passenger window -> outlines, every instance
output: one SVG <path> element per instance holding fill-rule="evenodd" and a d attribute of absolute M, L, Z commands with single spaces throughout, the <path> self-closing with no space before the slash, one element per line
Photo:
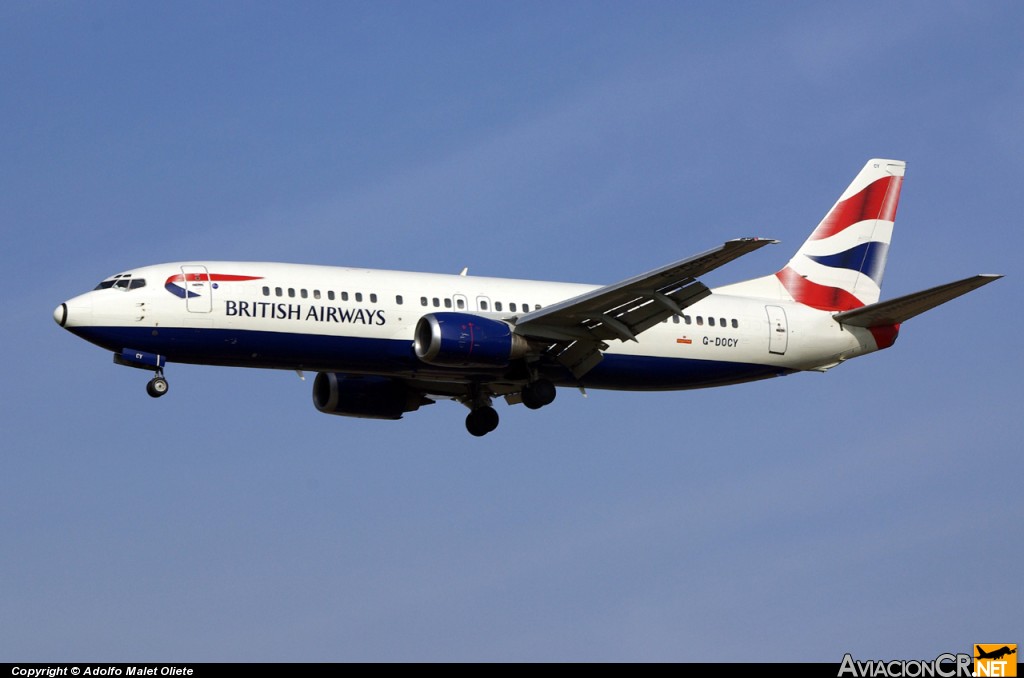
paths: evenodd
<path fill-rule="evenodd" d="M 732 319 L 731 323 L 733 328 L 738 328 L 738 323 L 737 319 Z"/>
<path fill-rule="evenodd" d="M 432 299 L 432 303 L 433 307 L 437 308 L 440 307 L 440 302 L 439 298 L 434 298 Z"/>
<path fill-rule="evenodd" d="M 347 291 L 343 291 L 340 295 L 342 301 L 348 301 L 349 296 Z"/>
<path fill-rule="evenodd" d="M 295 297 L 295 289 L 293 288 L 288 288 L 288 295 L 291 299 Z"/>
<path fill-rule="evenodd" d="M 465 301 L 460 298 L 456 300 L 456 305 L 458 309 L 463 310 L 465 309 Z"/>
<path fill-rule="evenodd" d="M 726 319 L 724 318 L 720 318 L 720 326 L 724 328 L 725 327 L 727 326 Z"/>
<path fill-rule="evenodd" d="M 449 298 L 445 298 L 444 301 L 444 306 L 449 309 L 452 308 L 452 300 Z"/>
<path fill-rule="evenodd" d="M 263 296 L 270 296 L 270 288 L 267 286 L 263 286 L 262 290 Z"/>
<path fill-rule="evenodd" d="M 678 315 L 673 315 L 672 318 L 674 324 L 679 324 L 680 320 Z"/>
<path fill-rule="evenodd" d="M 275 288 L 275 293 L 277 297 L 281 297 L 283 296 L 283 292 L 282 288 L 278 287 Z"/>
<path fill-rule="evenodd" d="M 691 316 L 683 314 L 683 319 L 684 323 L 688 325 L 692 324 L 692 320 Z"/>
<path fill-rule="evenodd" d="M 482 300 L 478 303 L 480 303 L 480 310 L 485 311 L 489 310 L 488 309 L 488 303 L 486 300 Z"/>
<path fill-rule="evenodd" d="M 421 297 L 421 305 L 425 307 L 428 305 L 428 301 L 426 297 Z"/>
<path fill-rule="evenodd" d="M 328 296 L 328 300 L 332 300 L 331 301 L 335 300 L 335 292 L 333 291 L 328 291 L 327 296 Z"/>
<path fill-rule="evenodd" d="M 301 298 L 305 299 L 308 298 L 308 294 L 307 290 L 303 288 L 303 289 L 300 290 L 300 294 Z"/>
<path fill-rule="evenodd" d="M 377 295 L 374 293 L 370 293 L 369 298 L 371 303 L 377 303 Z"/>
<path fill-rule="evenodd" d="M 403 303 L 403 299 L 402 295 L 396 295 L 396 304 L 398 305 L 402 305 Z"/>
<path fill-rule="evenodd" d="M 713 317 L 709 317 L 708 320 L 708 325 L 714 327 L 715 325 L 715 318 Z"/>
<path fill-rule="evenodd" d="M 313 297 L 318 300 L 321 299 L 321 294 L 320 290 L 314 290 L 313 293 Z"/>
<path fill-rule="evenodd" d="M 503 310 L 503 306 L 502 302 L 496 300 L 495 305 L 495 310 L 499 312 Z"/>
<path fill-rule="evenodd" d="M 539 310 L 541 309 L 541 305 L 537 304 L 534 308 L 535 310 Z"/>
<path fill-rule="evenodd" d="M 511 313 L 512 312 L 516 312 L 517 309 L 516 304 L 517 303 L 511 302 L 509 305 Z"/>
<path fill-rule="evenodd" d="M 704 322 L 702 316 L 697 316 L 696 319 L 696 324 L 699 326 L 703 326 Z"/>
<path fill-rule="evenodd" d="M 355 293 L 354 298 L 355 296 L 355 301 L 360 302 L 362 302 L 362 293 Z"/>

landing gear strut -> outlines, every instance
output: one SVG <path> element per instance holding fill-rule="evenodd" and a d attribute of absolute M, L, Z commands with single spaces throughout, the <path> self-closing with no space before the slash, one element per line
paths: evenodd
<path fill-rule="evenodd" d="M 148 395 L 154 398 L 158 398 L 166 394 L 169 388 L 168 382 L 163 376 L 162 372 L 157 372 L 153 379 L 148 382 L 146 388 Z"/>
<path fill-rule="evenodd" d="M 481 406 L 471 410 L 466 419 L 466 427 L 469 433 L 478 437 L 485 435 L 497 428 L 499 421 L 499 416 L 496 410 L 490 406 Z"/>
<path fill-rule="evenodd" d="M 539 379 L 524 386 L 521 395 L 522 402 L 527 408 L 535 410 L 552 403 L 556 396 L 556 389 L 552 382 L 546 379 Z"/>
<path fill-rule="evenodd" d="M 472 384 L 467 398 L 460 401 L 470 409 L 470 413 L 466 417 L 465 424 L 469 433 L 478 438 L 496 429 L 499 423 L 499 416 L 497 412 L 492 406 L 491 394 L 478 384 Z"/>

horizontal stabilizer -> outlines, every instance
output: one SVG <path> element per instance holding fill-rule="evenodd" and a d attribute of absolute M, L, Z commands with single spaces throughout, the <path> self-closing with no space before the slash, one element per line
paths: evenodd
<path fill-rule="evenodd" d="M 851 310 L 838 313 L 833 316 L 837 321 L 844 325 L 868 328 L 898 324 L 971 291 L 996 280 L 1004 276 L 992 274 L 982 274 L 890 300 L 875 303 Z"/>

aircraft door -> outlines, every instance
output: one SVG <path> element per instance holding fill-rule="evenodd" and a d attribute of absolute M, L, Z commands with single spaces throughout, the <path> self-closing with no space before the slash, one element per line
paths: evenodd
<path fill-rule="evenodd" d="M 468 305 L 466 296 L 463 294 L 454 294 L 453 297 L 454 301 L 455 309 L 459 311 L 464 311 L 468 310 Z"/>
<path fill-rule="evenodd" d="M 769 322 L 769 352 L 773 354 L 784 355 L 788 345 L 788 327 L 786 315 L 784 309 L 778 306 L 765 306 Z"/>
<path fill-rule="evenodd" d="M 212 288 L 208 271 L 205 266 L 195 265 L 185 265 L 181 267 L 183 275 L 183 286 L 186 291 L 186 306 L 188 311 L 198 313 L 210 313 L 212 309 Z"/>

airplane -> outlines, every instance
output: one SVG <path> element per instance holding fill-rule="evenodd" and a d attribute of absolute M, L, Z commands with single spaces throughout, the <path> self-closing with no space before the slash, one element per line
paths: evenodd
<path fill-rule="evenodd" d="M 975 648 L 977 653 L 975 659 L 993 659 L 998 660 L 1007 655 L 1016 653 L 1016 647 L 1011 649 L 1008 645 L 989 652 L 984 651 L 980 645 L 976 645 Z"/>
<path fill-rule="evenodd" d="M 724 386 L 806 371 L 826 371 L 850 359 L 892 346 L 904 321 L 1002 277 L 985 273 L 886 301 L 878 300 L 906 164 L 903 160 L 869 160 L 788 263 L 776 273 L 712 289 L 698 279 L 712 270 L 777 241 L 744 237 L 614 284 L 604 286 L 469 276 L 380 270 L 281 263 L 190 261 L 140 267 L 106 278 L 95 289 L 58 305 L 54 320 L 70 332 L 113 353 L 114 363 L 154 371 L 146 391 L 159 398 L 169 391 L 163 368 L 170 363 L 188 363 L 317 372 L 312 387 L 313 404 L 321 413 L 393 420 L 443 398 L 467 405 L 466 430 L 478 437 L 497 428 L 496 397 L 534 410 L 553 403 L 558 387 L 652 391 Z"/>

